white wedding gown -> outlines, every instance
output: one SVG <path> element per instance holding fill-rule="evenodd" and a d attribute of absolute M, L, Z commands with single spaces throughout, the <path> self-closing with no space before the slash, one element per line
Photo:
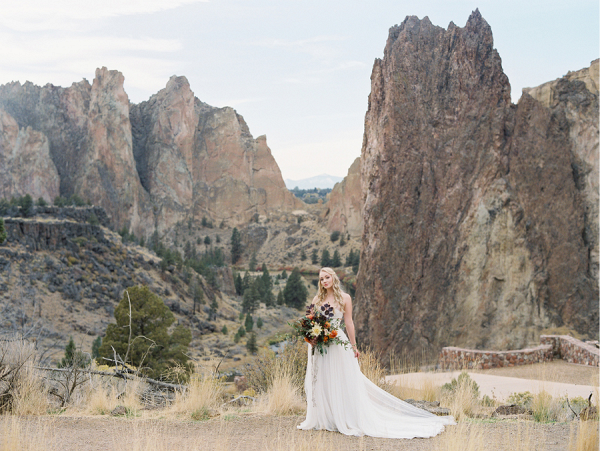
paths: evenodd
<path fill-rule="evenodd" d="M 440 417 L 411 405 L 382 390 L 361 373 L 359 363 L 350 347 L 346 349 L 340 345 L 332 344 L 326 348 L 328 353 L 321 355 L 316 349 L 313 355 L 309 344 L 307 370 L 305 382 L 305 389 L 307 400 L 307 417 L 297 428 L 305 430 L 321 430 L 338 431 L 346 435 L 360 436 L 364 435 L 385 438 L 423 438 L 435 436 L 444 430 L 444 426 L 456 424 L 452 416 Z M 338 336 L 342 341 L 349 341 L 343 330 L 338 329 Z M 336 310 L 333 317 L 341 320 L 343 314 Z"/>

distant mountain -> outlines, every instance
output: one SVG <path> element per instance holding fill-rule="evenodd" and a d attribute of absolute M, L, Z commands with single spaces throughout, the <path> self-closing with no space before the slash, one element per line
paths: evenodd
<path fill-rule="evenodd" d="M 343 177 L 332 176 L 327 174 L 323 174 L 305 179 L 297 180 L 285 179 L 285 184 L 288 189 L 292 189 L 296 187 L 300 189 L 325 188 L 332 188 L 337 183 L 343 180 Z"/>

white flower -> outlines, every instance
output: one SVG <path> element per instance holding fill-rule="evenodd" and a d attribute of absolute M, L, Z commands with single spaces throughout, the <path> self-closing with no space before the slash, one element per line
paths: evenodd
<path fill-rule="evenodd" d="M 313 327 L 311 330 L 311 335 L 314 337 L 318 337 L 320 334 L 322 330 L 321 326 L 317 324 L 313 326 Z"/>

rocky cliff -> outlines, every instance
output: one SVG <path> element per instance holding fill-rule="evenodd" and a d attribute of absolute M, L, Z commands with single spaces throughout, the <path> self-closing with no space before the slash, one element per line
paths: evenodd
<path fill-rule="evenodd" d="M 293 209 L 302 205 L 286 189 L 278 167 L 263 137 L 253 139 L 242 117 L 230 108 L 214 108 L 199 101 L 194 95 L 185 77 L 171 77 L 165 89 L 138 105 L 131 104 L 123 88 L 124 77 L 121 72 L 97 69 L 92 85 L 85 80 L 66 88 L 15 83 L 0 86 L 0 195 L 7 197 L 28 193 L 50 201 L 57 195 L 69 196 L 75 194 L 105 208 L 114 227 L 128 226 L 137 234 L 149 235 L 156 229 L 161 233 L 180 220 L 198 220 L 204 216 L 233 225 L 248 221 L 253 215 Z"/>
<path fill-rule="evenodd" d="M 517 106 L 510 102 L 510 86 L 493 43 L 491 28 L 476 10 L 462 29 L 451 23 L 447 29 L 435 26 L 426 18 L 407 17 L 401 25 L 391 27 L 383 58 L 375 61 L 361 157 L 364 214 L 364 226 L 361 261 L 357 284 L 356 314 L 359 335 L 383 352 L 422 349 L 435 351 L 444 345 L 502 349 L 517 348 L 536 341 L 543 328 L 566 326 L 591 336 L 597 336 L 598 312 L 598 282 L 593 255 L 593 238 L 599 219 L 586 216 L 586 186 L 594 158 L 584 157 L 574 136 L 585 135 L 585 149 L 598 149 L 598 97 L 581 81 L 558 82 L 557 103 L 552 109 L 524 93 Z M 586 133 L 578 133 L 574 110 L 586 117 Z"/>
<path fill-rule="evenodd" d="M 349 168 L 347 176 L 340 182 L 336 183 L 329 196 L 324 215 L 327 222 L 327 230 L 334 231 L 346 232 L 355 237 L 360 237 L 363 229 L 362 204 L 362 192 L 360 170 L 360 158 L 357 158 Z"/>

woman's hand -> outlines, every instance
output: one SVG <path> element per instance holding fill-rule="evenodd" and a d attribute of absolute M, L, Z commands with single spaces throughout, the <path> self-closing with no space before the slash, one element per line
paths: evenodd
<path fill-rule="evenodd" d="M 360 354 L 356 345 L 352 345 L 352 349 L 354 353 L 355 358 L 359 358 Z"/>

